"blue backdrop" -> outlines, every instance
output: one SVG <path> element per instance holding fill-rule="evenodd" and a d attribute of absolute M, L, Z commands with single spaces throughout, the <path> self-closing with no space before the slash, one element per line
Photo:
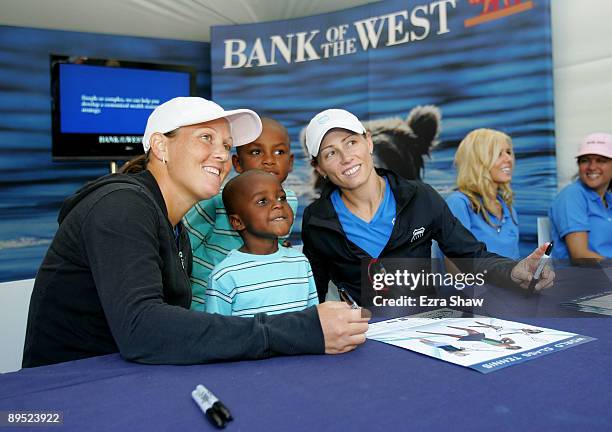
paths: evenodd
<path fill-rule="evenodd" d="M 108 163 L 54 163 L 51 159 L 51 116 L 49 55 L 53 54 L 163 63 L 192 66 L 197 70 L 197 95 L 210 97 L 210 44 L 204 43 L 146 38 L 142 38 L 0 26 L 0 173 L 0 282 L 33 277 L 57 228 L 56 216 L 63 199 L 84 183 L 108 172 Z"/>
<path fill-rule="evenodd" d="M 548 0 L 510 1 L 507 11 L 503 1 L 499 1 L 500 11 L 484 10 L 484 4 L 471 4 L 467 1 L 425 2 L 390 0 L 344 11 L 300 19 L 249 25 L 213 27 L 211 48 L 213 98 L 225 107 L 249 107 L 265 115 L 275 117 L 288 127 L 293 141 L 292 148 L 296 156 L 295 168 L 285 185 L 300 195 L 300 209 L 294 230 L 299 231 L 302 209 L 314 198 L 309 179 L 311 170 L 299 142 L 299 133 L 313 115 L 323 109 L 335 107 L 348 109 L 364 120 L 406 116 L 414 106 L 429 104 L 437 106 L 442 114 L 440 142 L 426 161 L 424 179 L 445 196 L 453 189 L 456 175 L 452 163 L 456 146 L 471 129 L 486 127 L 502 130 L 512 136 L 517 160 L 512 186 L 515 192 L 521 232 L 521 255 L 526 255 L 536 244 L 536 217 L 545 215 L 556 190 L 556 184 L 550 7 Z M 347 25 L 343 40 L 355 39 L 355 53 L 325 58 L 325 43 L 336 36 L 342 25 Z M 367 30 L 366 24 L 355 23 L 373 17 L 372 29 L 375 34 L 383 21 L 378 46 L 364 49 L 357 27 Z M 278 47 L 278 36 L 292 49 L 290 61 L 286 61 Z M 395 17 L 395 33 L 389 37 L 390 20 L 381 17 L 403 11 L 407 13 Z M 300 32 L 307 32 L 302 38 L 302 46 L 310 42 L 309 49 L 299 50 L 297 41 Z M 409 42 L 386 45 L 400 40 L 409 31 L 415 32 Z M 260 60 L 270 64 L 273 50 L 276 64 L 260 65 Z M 429 34 L 419 41 L 427 32 L 423 20 L 429 20 Z M 469 20 L 478 22 L 468 27 Z"/>

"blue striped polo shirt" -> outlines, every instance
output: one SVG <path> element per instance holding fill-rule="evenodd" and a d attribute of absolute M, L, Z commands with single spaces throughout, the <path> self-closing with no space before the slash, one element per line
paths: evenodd
<path fill-rule="evenodd" d="M 318 297 L 311 267 L 305 255 L 294 249 L 280 246 L 277 252 L 267 255 L 255 255 L 233 250 L 212 270 L 205 294 L 205 312 L 227 315 L 249 317 L 259 313 L 276 314 L 301 310 L 309 306 L 318 304 Z"/>
<path fill-rule="evenodd" d="M 222 200 L 222 194 L 221 193 L 208 200 L 204 200 L 196 204 L 183 218 L 183 222 L 188 232 L 193 252 L 193 265 L 191 277 L 192 293 L 191 310 L 204 311 L 204 295 L 212 269 L 226 257 L 231 250 L 238 249 L 243 246 L 243 242 L 238 232 L 234 231 L 231 226 Z M 294 192 L 285 189 L 287 200 L 295 215 L 297 214 L 298 198 Z M 278 241 L 283 242 L 283 238 Z"/>

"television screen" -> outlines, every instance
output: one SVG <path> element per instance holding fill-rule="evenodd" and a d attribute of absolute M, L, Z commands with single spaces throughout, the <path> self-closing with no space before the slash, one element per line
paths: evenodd
<path fill-rule="evenodd" d="M 54 159 L 128 159 L 143 152 L 141 141 L 149 114 L 160 104 L 174 97 L 192 95 L 195 87 L 195 69 L 185 66 L 84 58 L 51 55 L 52 120 L 52 155 Z"/>

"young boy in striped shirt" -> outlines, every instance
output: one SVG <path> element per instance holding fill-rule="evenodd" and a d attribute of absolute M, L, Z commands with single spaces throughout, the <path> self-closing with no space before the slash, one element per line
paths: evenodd
<path fill-rule="evenodd" d="M 191 276 L 192 292 L 191 310 L 204 311 L 204 294 L 207 287 L 209 277 L 213 267 L 223 260 L 231 250 L 239 248 L 243 245 L 241 237 L 230 225 L 220 193 L 211 199 L 199 202 L 184 217 L 183 222 L 188 231 L 193 253 L 193 264 Z M 262 118 L 262 134 L 253 142 L 236 148 L 236 154 L 232 156 L 232 161 L 235 171 L 240 173 L 253 169 L 259 169 L 274 174 L 282 184 L 292 170 L 294 157 L 290 149 L 290 139 L 287 129 L 276 120 L 269 118 Z M 296 194 L 286 189 L 287 199 L 294 213 L 297 211 L 298 201 Z"/>
<path fill-rule="evenodd" d="M 232 228 L 239 233 L 244 243 L 239 249 L 234 249 L 212 271 L 205 294 L 205 312 L 237 316 L 252 316 L 258 313 L 275 314 L 301 310 L 309 306 L 318 304 L 317 292 L 310 265 L 306 257 L 295 249 L 279 246 L 279 238 L 288 235 L 293 222 L 293 212 L 287 202 L 286 195 L 278 178 L 264 171 L 255 169 L 247 171 L 229 181 L 223 190 L 222 199 Z"/>

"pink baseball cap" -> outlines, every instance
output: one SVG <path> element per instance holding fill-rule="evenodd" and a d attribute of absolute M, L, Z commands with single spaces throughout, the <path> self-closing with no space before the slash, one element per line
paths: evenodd
<path fill-rule="evenodd" d="M 577 157 L 590 154 L 600 155 L 612 159 L 612 135 L 604 133 L 591 133 L 583 139 L 579 150 L 576 156 Z"/>

